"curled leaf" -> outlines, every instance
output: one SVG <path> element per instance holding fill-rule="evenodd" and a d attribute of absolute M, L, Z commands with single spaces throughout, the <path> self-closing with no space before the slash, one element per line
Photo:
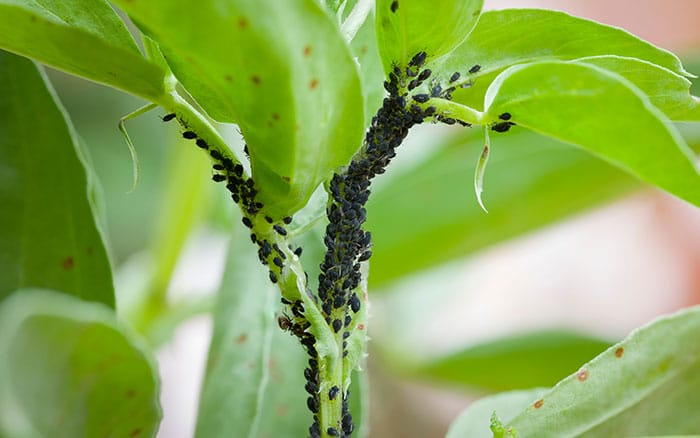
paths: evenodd
<path fill-rule="evenodd" d="M 481 195 L 483 191 L 483 179 L 490 152 L 490 138 L 488 133 L 488 129 L 485 125 L 484 130 L 485 140 L 483 149 L 476 166 L 474 178 L 474 187 L 477 200 L 481 208 L 487 213 L 489 213 L 483 202 Z"/>

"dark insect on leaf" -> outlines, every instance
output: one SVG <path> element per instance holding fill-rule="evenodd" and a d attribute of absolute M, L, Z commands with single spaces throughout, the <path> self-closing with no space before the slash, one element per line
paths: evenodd
<path fill-rule="evenodd" d="M 162 117 L 162 119 L 164 122 L 168 122 L 170 121 L 176 117 L 176 114 L 174 113 L 169 113 L 171 114 L 166 114 L 166 115 Z"/>
<path fill-rule="evenodd" d="M 510 128 L 510 127 L 515 125 L 514 123 L 507 121 L 503 122 L 501 122 L 494 124 L 491 128 L 493 131 L 501 133 L 503 132 L 507 132 Z"/>
<path fill-rule="evenodd" d="M 511 119 L 511 114 L 507 112 L 505 112 L 500 115 L 499 114 L 499 119 L 507 121 Z"/>
<path fill-rule="evenodd" d="M 208 149 L 208 144 L 202 139 L 197 139 L 196 144 L 199 147 L 203 149 Z"/>
<path fill-rule="evenodd" d="M 214 174 L 212 177 L 213 181 L 217 182 L 221 182 L 226 180 L 226 176 L 221 174 Z"/>
<path fill-rule="evenodd" d="M 480 71 L 481 67 L 480 65 L 476 64 L 470 68 L 469 73 L 472 74 L 476 73 Z"/>
<path fill-rule="evenodd" d="M 186 131 L 181 135 L 186 139 L 193 139 L 197 138 L 197 134 L 192 131 Z"/>
<path fill-rule="evenodd" d="M 414 100 L 419 103 L 423 103 L 427 102 L 430 98 L 431 97 L 427 94 L 418 94 L 413 96 L 413 100 Z"/>
<path fill-rule="evenodd" d="M 410 66 L 418 67 L 418 68 L 422 67 L 425 62 L 427 56 L 427 52 L 422 51 L 413 56 L 409 63 Z M 398 2 L 396 2 L 397 4 L 397 8 L 398 6 Z"/>
<path fill-rule="evenodd" d="M 394 0 L 391 4 L 390 8 L 392 13 L 394 13 L 398 10 L 399 4 L 398 0 Z"/>
<path fill-rule="evenodd" d="M 460 74 L 459 72 L 454 72 L 456 73 L 453 73 L 449 80 L 450 83 L 457 81 L 461 75 Z"/>

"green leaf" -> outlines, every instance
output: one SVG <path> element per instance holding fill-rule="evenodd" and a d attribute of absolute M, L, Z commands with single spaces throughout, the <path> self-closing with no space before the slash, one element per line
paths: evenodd
<path fill-rule="evenodd" d="M 505 425 L 524 408 L 538 399 L 548 390 L 544 388 L 506 392 L 479 399 L 466 408 L 450 426 L 445 438 L 460 438 L 464 437 L 477 438 L 494 438 L 490 428 L 490 417 L 495 412 Z"/>
<path fill-rule="evenodd" d="M 132 93 L 145 99 L 155 101 L 164 94 L 165 71 L 143 57 L 125 25 L 107 2 L 103 0 L 46 0 L 42 1 L 0 0 L 0 48 L 31 58 L 61 70 Z"/>
<path fill-rule="evenodd" d="M 368 229 L 372 229 L 373 245 L 372 270 L 369 280 L 372 293 L 380 293 L 385 285 L 404 276 L 465 256 L 485 247 L 522 234 L 610 200 L 639 186 L 635 180 L 615 168 L 583 151 L 550 138 L 514 128 L 506 135 L 493 135 L 491 156 L 485 177 L 483 197 L 490 213 L 486 214 L 478 207 L 471 183 L 472 166 L 477 162 L 483 147 L 479 129 L 468 135 L 463 130 L 439 143 L 426 143 L 422 148 L 436 151 L 433 155 L 406 169 L 390 168 L 386 176 L 391 180 L 374 188 L 368 204 Z"/>
<path fill-rule="evenodd" d="M 654 46 L 622 29 L 608 26 L 589 20 L 571 16 L 560 11 L 530 9 L 507 9 L 482 13 L 477 25 L 465 41 L 448 56 L 442 59 L 442 65 L 433 67 L 434 71 L 448 78 L 455 70 L 463 73 L 462 79 L 454 84 L 473 82 L 474 87 L 463 89 L 458 88 L 453 95 L 455 101 L 477 108 L 483 103 L 483 95 L 495 76 L 509 66 L 531 61 L 548 60 L 571 60 L 584 57 L 607 55 L 614 55 L 645 60 L 683 76 L 691 76 L 684 69 L 679 59 L 672 53 Z M 475 65 L 480 65 L 481 69 L 475 74 L 465 75 L 466 71 Z"/>
<path fill-rule="evenodd" d="M 376 25 L 377 39 L 384 70 L 387 75 L 395 65 L 402 68 L 408 65 L 411 58 L 421 51 L 427 52 L 428 59 L 436 59 L 448 53 L 463 42 L 477 23 L 483 4 L 483 0 L 443 0 L 428 2 L 421 0 L 376 0 Z"/>
<path fill-rule="evenodd" d="M 590 65 L 559 62 L 540 62 L 531 64 L 510 67 L 493 82 L 485 97 L 486 119 L 498 120 L 499 115 L 506 112 L 512 115 L 511 121 L 523 127 L 582 147 L 646 181 L 696 205 L 700 205 L 700 176 L 694 163 L 695 157 L 674 127 L 667 123 L 662 113 L 648 102 L 640 91 L 620 76 Z"/>
<path fill-rule="evenodd" d="M 0 300 L 16 289 L 24 287 L 41 287 L 57 289 L 84 299 L 114 306 L 114 292 L 109 261 L 96 223 L 88 194 L 90 190 L 76 134 L 44 76 L 31 61 L 0 50 L 0 163 L 0 264 L 2 271 L 0 278 Z"/>
<path fill-rule="evenodd" d="M 349 50 L 337 27 L 316 0 L 273 1 L 233 0 L 222 6 L 214 0 L 201 1 L 194 5 L 187 2 L 166 0 L 138 1 L 119 0 L 119 4 L 158 42 L 175 75 L 204 109 L 217 120 L 237 123 L 246 140 L 251 158 L 253 175 L 260 192 L 257 197 L 266 207 L 265 212 L 274 217 L 286 216 L 304 206 L 313 191 L 336 167 L 346 164 L 361 144 L 364 124 L 362 94 L 358 72 Z"/>
<path fill-rule="evenodd" d="M 196 437 L 234 436 L 241 437 L 274 436 L 303 436 L 311 424 L 311 413 L 307 411 L 303 372 L 307 357 L 297 339 L 278 328 L 275 312 L 280 309 L 279 290 L 269 281 L 266 269 L 258 262 L 255 249 L 241 227 L 235 227 L 225 273 L 214 314 L 214 332 L 210 348 L 206 373 L 201 395 Z"/>
<path fill-rule="evenodd" d="M 556 437 L 567 436 L 595 437 L 606 436 L 627 436 L 696 433 L 698 429 L 697 411 L 700 404 L 700 344 L 696 341 L 700 335 L 700 307 L 693 307 L 659 319 L 633 333 L 623 341 L 613 346 L 585 365 L 577 372 L 566 378 L 507 423 L 521 436 Z"/>
<path fill-rule="evenodd" d="M 369 126 L 372 118 L 377 112 L 381 105 L 386 93 L 383 86 L 384 78 L 384 74 L 381 61 L 378 50 L 374 26 L 374 17 L 370 16 L 359 30 L 352 42 L 351 49 L 359 64 L 359 71 L 362 83 L 362 87 L 364 106 L 364 111 L 365 129 Z"/>
<path fill-rule="evenodd" d="M 4 301 L 0 309 L 0 385 L 0 436 L 13 436 L 99 437 L 108 436 L 139 437 L 154 436 L 161 417 L 155 361 L 145 351 L 140 342 L 118 323 L 114 312 L 101 304 L 85 302 L 65 294 L 45 290 L 23 289 Z"/>
<path fill-rule="evenodd" d="M 581 364 L 593 357 L 610 346 L 610 342 L 594 337 L 571 332 L 550 330 L 515 335 L 478 344 L 419 366 L 411 373 L 417 376 L 457 384 L 497 391 L 514 389 L 529 388 L 536 386 L 552 386 L 558 381 L 572 372 Z"/>
<path fill-rule="evenodd" d="M 686 78 L 663 67 L 658 66 L 647 61 L 610 55 L 577 59 L 576 62 L 591 64 L 618 74 L 631 82 L 645 94 L 653 105 L 659 109 L 670 119 L 676 121 L 700 121 L 700 100 L 690 94 L 691 82 Z"/>

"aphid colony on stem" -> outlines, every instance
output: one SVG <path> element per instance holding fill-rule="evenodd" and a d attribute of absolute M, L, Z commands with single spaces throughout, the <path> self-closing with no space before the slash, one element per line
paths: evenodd
<path fill-rule="evenodd" d="M 362 301 L 358 295 L 362 279 L 361 264 L 371 258 L 371 233 L 362 229 L 367 214 L 365 206 L 370 194 L 369 188 L 373 177 L 383 173 L 396 154 L 396 149 L 406 137 L 411 127 L 430 119 L 450 125 L 458 123 L 464 126 L 472 126 L 464 121 L 437 114 L 435 106 L 430 106 L 431 99 L 451 99 L 456 87 L 452 85 L 462 77 L 459 72 L 453 73 L 445 87 L 434 79 L 426 93 L 410 93 L 425 83 L 432 75 L 431 69 L 423 68 L 427 56 L 426 52 L 418 52 L 404 70 L 395 65 L 384 85 L 388 95 L 372 121 L 362 147 L 347 166 L 334 174 L 328 185 L 329 199 L 326 212 L 328 219 L 324 240 L 326 251 L 320 267 L 318 292 L 304 291 L 320 308 L 321 314 L 334 334 L 344 359 L 348 354 L 347 340 L 351 335 L 353 318 L 362 308 Z M 206 150 L 214 161 L 212 180 L 225 183 L 233 201 L 240 205 L 243 213 L 242 224 L 254 231 L 250 236 L 252 243 L 257 245 L 260 262 L 269 267 L 269 278 L 272 283 L 282 282 L 289 259 L 302 256 L 302 247 L 294 249 L 288 243 L 288 233 L 284 226 L 293 222 L 290 216 L 276 221 L 270 215 L 258 220 L 258 214 L 264 206 L 256 200 L 257 191 L 253 179 L 245 176 L 243 166 L 225 157 L 180 121 L 186 129 L 182 134 L 185 139 L 194 140 L 199 148 Z M 308 365 L 303 372 L 306 380 L 305 388 L 308 393 L 307 406 L 313 414 L 313 422 L 308 432 L 314 438 L 322 436 L 321 423 L 332 424 L 323 432 L 330 436 L 350 437 L 355 427 L 348 406 L 349 392 L 335 384 L 325 391 L 321 391 L 319 360 L 315 337 L 308 331 L 310 324 L 305 315 L 304 304 L 299 300 L 291 301 L 283 297 L 282 302 L 292 312 L 278 317 L 279 327 L 297 337 L 309 355 Z M 333 402 L 342 394 L 342 409 L 340 418 L 331 422 L 319 420 L 321 404 Z M 513 124 L 510 113 L 503 113 L 491 129 L 498 132 L 506 132 Z M 482 68 L 475 64 L 466 75 L 474 74 Z M 166 122 L 175 118 L 176 114 L 168 114 L 162 118 Z M 471 80 L 458 86 L 465 88 L 472 85 Z M 398 8 L 398 2 L 393 2 L 392 13 Z"/>

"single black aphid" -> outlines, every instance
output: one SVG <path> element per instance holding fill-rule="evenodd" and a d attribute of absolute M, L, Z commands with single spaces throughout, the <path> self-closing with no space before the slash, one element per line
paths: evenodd
<path fill-rule="evenodd" d="M 221 182 L 226 180 L 226 176 L 221 174 L 215 174 L 212 176 L 212 180 L 216 182 Z"/>
<path fill-rule="evenodd" d="M 350 296 L 349 304 L 352 311 L 356 313 L 360 310 L 361 304 L 361 303 L 357 295 L 353 293 L 351 297 Z"/>
<path fill-rule="evenodd" d="M 349 315 L 348 315 L 345 317 L 344 326 L 349 326 L 352 321 L 352 317 Z"/>
<path fill-rule="evenodd" d="M 454 72 L 451 76 L 449 80 L 450 83 L 457 81 L 460 77 L 461 76 L 459 72 Z"/>
<path fill-rule="evenodd" d="M 208 149 L 208 144 L 204 140 L 200 138 L 201 139 L 197 139 L 196 144 L 199 147 L 203 149 Z"/>
<path fill-rule="evenodd" d="M 302 247 L 298 247 L 294 250 L 294 254 L 298 257 L 300 257 L 301 256 L 303 251 Z"/>
<path fill-rule="evenodd" d="M 409 67 L 407 67 L 406 70 L 406 75 L 409 77 L 413 77 L 417 76 L 417 72 Z"/>
<path fill-rule="evenodd" d="M 453 125 L 456 123 L 456 119 L 447 117 L 444 117 L 440 118 L 440 121 L 448 125 Z"/>
<path fill-rule="evenodd" d="M 413 96 L 413 100 L 414 100 L 419 103 L 423 103 L 427 102 L 430 98 L 431 97 L 427 94 L 418 94 Z"/>
<path fill-rule="evenodd" d="M 510 127 L 515 125 L 514 123 L 507 121 L 503 122 L 501 122 L 494 124 L 491 128 L 493 131 L 501 133 L 503 132 L 507 132 L 510 128 Z"/>
<path fill-rule="evenodd" d="M 276 225 L 273 225 L 274 230 L 279 234 L 283 236 L 287 236 L 287 232 L 285 228 L 278 224 L 274 224 Z"/>
<path fill-rule="evenodd" d="M 242 220 L 242 222 L 246 227 L 251 228 L 252 228 L 253 225 L 251 221 L 248 217 L 243 217 Z"/>
<path fill-rule="evenodd" d="M 220 164 L 214 164 L 213 167 L 214 170 L 220 170 L 218 171 L 224 170 L 224 166 Z"/>
<path fill-rule="evenodd" d="M 284 265 L 282 260 L 278 257 L 274 257 L 273 259 L 273 263 L 279 267 L 282 268 Z"/>
<path fill-rule="evenodd" d="M 169 113 L 171 114 L 166 114 L 166 115 L 162 117 L 162 119 L 164 122 L 168 122 L 170 121 L 176 117 L 176 114 L 174 113 Z"/>
<path fill-rule="evenodd" d="M 222 160 L 223 157 L 219 151 L 213 149 L 211 150 L 210 151 L 210 156 L 215 159 L 218 160 Z"/>
<path fill-rule="evenodd" d="M 506 121 L 510 120 L 512 116 L 511 115 L 510 113 L 506 112 L 503 113 L 499 115 L 499 119 Z"/>
<path fill-rule="evenodd" d="M 271 224 L 273 223 L 273 219 L 271 217 L 267 216 L 265 216 L 265 220 L 269 223 Z"/>
<path fill-rule="evenodd" d="M 250 236 L 251 240 L 253 244 L 257 243 L 257 237 L 253 232 Z"/>
<path fill-rule="evenodd" d="M 413 56 L 409 63 L 410 66 L 418 67 L 418 68 L 422 67 L 425 62 L 427 56 L 427 52 L 422 51 L 417 53 L 417 54 Z M 396 2 L 397 4 L 397 8 L 398 6 L 398 2 Z"/>
<path fill-rule="evenodd" d="M 318 413 L 319 409 L 319 402 L 317 398 L 312 396 L 311 396 L 307 398 L 307 406 L 310 411 L 314 413 Z"/>
<path fill-rule="evenodd" d="M 334 400 L 338 394 L 339 393 L 339 389 L 337 386 L 333 386 L 329 391 L 329 398 L 330 400 Z"/>
<path fill-rule="evenodd" d="M 390 8 L 392 13 L 394 13 L 398 10 L 399 4 L 398 0 L 394 0 L 391 4 Z"/>
<path fill-rule="evenodd" d="M 272 283 L 276 283 L 277 282 L 277 278 L 276 274 L 272 271 L 269 271 L 269 277 Z"/>
<path fill-rule="evenodd" d="M 442 92 L 442 87 L 438 84 L 436 85 L 435 85 L 431 91 L 431 97 L 439 97 Z"/>
<path fill-rule="evenodd" d="M 469 69 L 469 73 L 472 74 L 476 73 L 480 71 L 481 67 L 480 65 L 476 64 Z"/>
<path fill-rule="evenodd" d="M 182 136 L 186 139 L 193 139 L 197 138 L 196 132 L 195 134 L 193 131 L 187 131 L 183 132 Z"/>
<path fill-rule="evenodd" d="M 432 73 L 433 72 L 429 69 L 426 69 L 422 71 L 421 72 L 418 76 L 418 81 L 422 82 L 429 78 Z"/>
<path fill-rule="evenodd" d="M 284 216 L 283 221 L 285 224 L 290 224 L 292 221 L 292 217 L 285 217 Z"/>
<path fill-rule="evenodd" d="M 343 339 L 347 339 L 350 335 L 350 332 L 347 332 L 347 331 L 343 333 Z"/>
<path fill-rule="evenodd" d="M 362 262 L 367 260 L 371 257 L 372 253 L 370 250 L 365 250 L 360 256 L 358 260 L 358 261 Z"/>
<path fill-rule="evenodd" d="M 343 323 L 341 320 L 337 319 L 335 319 L 334 321 L 333 319 L 332 325 L 334 332 L 337 333 L 343 328 Z"/>
<path fill-rule="evenodd" d="M 329 427 L 327 430 L 327 434 L 330 436 L 339 436 L 338 430 L 337 429 L 333 427 Z"/>

